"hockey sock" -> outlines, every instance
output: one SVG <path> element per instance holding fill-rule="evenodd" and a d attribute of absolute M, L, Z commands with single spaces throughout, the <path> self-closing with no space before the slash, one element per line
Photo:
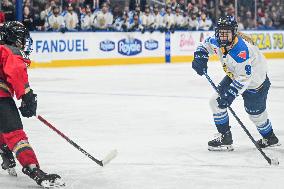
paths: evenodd
<path fill-rule="evenodd" d="M 38 165 L 38 161 L 34 152 L 31 146 L 28 141 L 28 139 L 25 133 L 22 129 L 14 131 L 7 133 L 3 133 L 3 136 L 10 150 L 11 149 L 15 153 L 16 157 L 20 163 L 23 167 L 33 164 Z"/>
<path fill-rule="evenodd" d="M 227 111 L 224 112 L 216 113 L 213 114 L 215 124 L 217 128 L 218 132 L 223 134 L 230 130 L 229 123 L 229 117 Z"/>
<path fill-rule="evenodd" d="M 268 118 L 267 121 L 263 124 L 257 126 L 257 128 L 259 132 L 264 138 L 270 136 L 273 132 L 272 126 L 270 121 Z"/>
<path fill-rule="evenodd" d="M 273 133 L 272 125 L 269 119 L 268 120 L 268 116 L 267 111 L 265 111 L 261 113 L 256 115 L 249 115 L 249 117 L 254 124 L 256 125 L 257 129 L 262 136 L 264 137 L 271 136 L 269 135 Z"/>

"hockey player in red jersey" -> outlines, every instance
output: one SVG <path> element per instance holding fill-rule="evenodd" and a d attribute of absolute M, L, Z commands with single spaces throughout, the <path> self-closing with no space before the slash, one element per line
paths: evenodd
<path fill-rule="evenodd" d="M 22 172 L 34 180 L 38 185 L 49 188 L 61 186 L 65 185 L 60 176 L 56 174 L 48 174 L 42 171 L 40 168 L 36 155 L 28 141 L 28 137 L 24 131 L 19 112 L 13 99 L 14 94 L 19 101 L 21 98 L 21 105 L 19 109 L 22 116 L 28 118 L 36 115 L 37 105 L 37 96 L 30 87 L 28 78 L 27 69 L 30 63 L 28 56 L 30 52 L 31 43 L 32 41 L 27 30 L 22 23 L 15 21 L 6 22 L 1 29 L 0 34 L 0 38 L 1 42 L 0 47 L 0 152 L 3 162 L 1 165 L 3 169 L 13 170 L 16 165 L 13 154 L 14 153 L 17 159 L 22 166 Z"/>

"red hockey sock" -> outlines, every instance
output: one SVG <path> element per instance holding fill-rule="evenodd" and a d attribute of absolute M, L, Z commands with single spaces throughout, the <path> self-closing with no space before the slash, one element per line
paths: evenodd
<path fill-rule="evenodd" d="M 20 163 L 23 167 L 33 164 L 39 165 L 38 162 L 38 161 L 34 152 L 28 141 L 28 139 L 25 133 L 22 129 L 14 131 L 8 133 L 4 133 L 2 134 L 5 142 L 8 146 L 10 150 L 11 150 L 15 153 L 16 157 Z"/>

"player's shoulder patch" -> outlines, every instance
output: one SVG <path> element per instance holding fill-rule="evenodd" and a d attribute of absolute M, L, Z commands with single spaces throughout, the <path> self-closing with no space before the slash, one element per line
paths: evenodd
<path fill-rule="evenodd" d="M 232 48 L 229 52 L 229 55 L 238 63 L 242 63 L 248 59 L 249 59 L 249 51 L 247 46 L 243 39 L 240 37 L 238 37 L 238 42 L 234 45 L 233 50 Z"/>

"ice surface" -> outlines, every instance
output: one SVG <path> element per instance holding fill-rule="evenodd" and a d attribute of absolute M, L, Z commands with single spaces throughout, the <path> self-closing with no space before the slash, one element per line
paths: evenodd
<path fill-rule="evenodd" d="M 30 70 L 31 86 L 38 95 L 38 113 L 96 158 L 101 159 L 112 149 L 118 149 L 118 156 L 108 165 L 102 168 L 86 157 L 62 138 L 35 118 L 23 120 L 30 142 L 37 154 L 43 170 L 58 173 L 66 182 L 66 188 L 71 189 L 167 189 L 224 188 L 252 189 L 283 188 L 284 182 L 284 147 L 263 150 L 270 157 L 277 157 L 280 162 L 279 166 L 269 166 L 231 115 L 231 121 L 235 151 L 231 152 L 208 152 L 207 143 L 216 132 L 212 119 L 208 101 L 213 92 L 212 88 L 204 77 L 197 76 L 191 68 L 191 64 L 161 64 L 159 65 L 143 65 L 52 69 L 36 69 Z M 268 112 L 276 134 L 283 143 L 284 140 L 283 114 L 284 102 L 284 60 L 269 60 L 269 74 L 272 84 L 267 104 Z M 19 163 L 17 166 L 18 178 L 9 177 L 5 171 L 0 170 L 0 188 L 6 189 L 29 188 L 38 188 L 34 182 L 22 173 Z M 250 121 L 244 110 L 242 98 L 237 98 L 232 107 L 256 140 L 260 137 L 255 127 Z M 218 62 L 210 63 L 208 73 L 216 83 L 220 81 L 224 74 Z"/>

